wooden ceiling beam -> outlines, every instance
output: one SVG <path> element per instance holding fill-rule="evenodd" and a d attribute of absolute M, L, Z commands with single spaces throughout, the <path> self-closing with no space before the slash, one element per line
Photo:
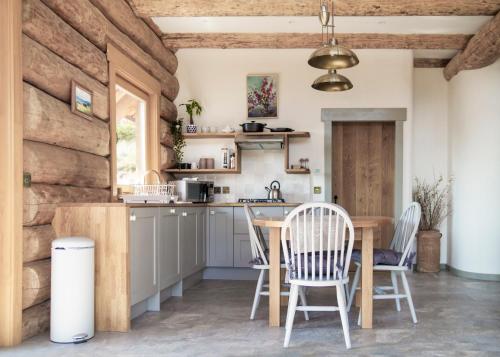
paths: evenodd
<path fill-rule="evenodd" d="M 414 68 L 444 68 L 449 63 L 450 59 L 448 58 L 415 58 L 414 61 Z"/>
<path fill-rule="evenodd" d="M 189 1 L 179 0 L 130 0 L 136 13 L 143 17 L 162 16 L 186 17 L 221 16 L 316 16 L 318 12 L 318 0 L 282 0 L 278 1 L 260 0 L 193 0 Z M 340 16 L 458 16 L 495 15 L 500 9 L 500 0 L 364 0 L 335 0 L 335 15 Z"/>
<path fill-rule="evenodd" d="M 321 34 L 315 33 L 172 33 L 162 37 L 163 42 L 167 48 L 175 49 L 190 48 L 259 48 L 280 49 L 303 48 L 317 48 L 321 46 Z M 472 36 L 460 34 L 391 34 L 365 33 L 347 34 L 336 34 L 339 43 L 350 48 L 361 49 L 463 49 Z"/>
<path fill-rule="evenodd" d="M 454 56 L 445 68 L 443 73 L 445 78 L 449 80 L 461 71 L 464 70 L 478 69 L 490 65 L 500 58 L 500 11 L 494 18 L 484 25 L 481 28 L 471 39 L 463 51 Z"/>

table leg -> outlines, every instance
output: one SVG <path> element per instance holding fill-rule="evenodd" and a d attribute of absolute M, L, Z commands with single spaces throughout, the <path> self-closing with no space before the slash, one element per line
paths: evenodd
<path fill-rule="evenodd" d="M 373 228 L 362 228 L 362 265 L 361 290 L 362 288 L 361 315 L 362 319 L 361 324 L 361 328 L 372 328 L 373 302 Z"/>
<path fill-rule="evenodd" d="M 280 251 L 280 233 L 281 229 L 277 227 L 274 228 L 270 228 L 269 249 L 270 264 L 269 277 L 269 327 L 280 327 Z"/>

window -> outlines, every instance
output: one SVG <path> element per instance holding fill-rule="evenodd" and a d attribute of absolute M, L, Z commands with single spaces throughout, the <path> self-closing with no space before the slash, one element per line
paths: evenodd
<path fill-rule="evenodd" d="M 134 184 L 141 184 L 147 169 L 146 139 L 147 137 L 147 118 L 146 114 L 147 106 L 147 95 L 143 94 L 137 89 L 118 81 L 123 85 L 116 84 L 116 172 L 117 186 L 122 188 L 122 190 L 127 191 L 127 187 Z"/>
<path fill-rule="evenodd" d="M 111 44 L 108 44 L 107 53 L 109 64 L 110 114 L 111 148 L 111 173 L 112 191 L 115 198 L 118 194 L 119 189 L 123 192 L 131 192 L 133 184 L 151 183 L 156 181 L 153 175 L 149 175 L 144 179 L 145 174 L 150 170 L 160 171 L 160 132 L 159 105 L 161 93 L 161 89 L 159 81 L 153 77 L 125 54 Z"/>

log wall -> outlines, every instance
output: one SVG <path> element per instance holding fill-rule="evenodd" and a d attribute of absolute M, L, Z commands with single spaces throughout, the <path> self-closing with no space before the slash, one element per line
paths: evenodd
<path fill-rule="evenodd" d="M 24 121 L 24 172 L 31 174 L 31 185 L 24 188 L 23 235 L 23 340 L 50 328 L 50 266 L 51 244 L 56 235 L 51 224 L 57 205 L 64 202 L 106 202 L 111 200 L 110 181 L 110 146 L 108 68 L 106 53 L 108 41 L 120 48 L 149 73 L 160 81 L 162 94 L 160 103 L 162 168 L 175 165 L 169 123 L 177 119 L 177 109 L 173 102 L 179 90 L 179 83 L 174 75 L 177 67 L 177 60 L 174 54 L 164 46 L 159 36 L 141 19 L 135 16 L 127 1 L 81 0 L 70 1 L 56 0 L 23 0 L 23 39 Z M 70 112 L 72 79 L 93 91 L 94 119 L 88 120 Z"/>

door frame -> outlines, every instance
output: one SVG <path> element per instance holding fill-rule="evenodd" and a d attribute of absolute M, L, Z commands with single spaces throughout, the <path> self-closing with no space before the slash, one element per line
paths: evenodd
<path fill-rule="evenodd" d="M 324 123 L 324 162 L 325 184 L 325 200 L 328 202 L 333 202 L 332 191 L 332 151 L 334 147 L 332 142 L 333 122 L 395 122 L 395 160 L 394 217 L 399 217 L 405 204 L 408 199 L 403 196 L 405 180 L 403 160 L 405 147 L 408 143 L 403 140 L 404 134 L 404 125 L 407 118 L 407 108 L 401 108 L 323 108 L 321 111 L 321 119 Z"/>
<path fill-rule="evenodd" d="M 23 251 L 22 227 L 23 211 L 23 91 L 22 68 L 22 0 L 7 0 L 2 2 L 3 9 L 0 13 L 0 79 L 0 144 L 0 244 L 0 347 L 12 346 L 20 343 L 22 339 L 22 285 Z"/>
<path fill-rule="evenodd" d="M 109 64 L 109 98 L 110 120 L 111 154 L 110 158 L 112 193 L 113 198 L 117 197 L 116 157 L 116 84 L 122 80 L 127 82 L 145 93 L 148 97 L 147 114 L 148 127 L 147 131 L 146 146 L 147 149 L 146 158 L 147 169 L 159 172 L 161 167 L 160 128 L 160 107 L 161 87 L 160 82 L 141 67 L 120 50 L 112 44 L 108 42 L 107 49 L 107 57 Z M 150 175 L 146 182 L 150 183 Z"/>

